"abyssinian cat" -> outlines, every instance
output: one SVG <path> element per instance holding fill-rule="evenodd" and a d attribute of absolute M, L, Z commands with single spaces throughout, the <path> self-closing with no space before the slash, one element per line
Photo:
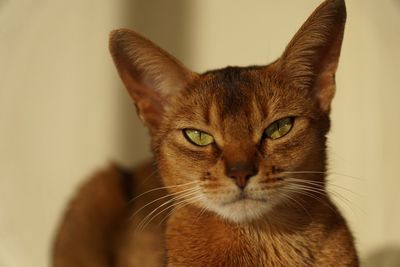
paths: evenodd
<path fill-rule="evenodd" d="M 326 159 L 326 136 L 330 127 L 329 117 L 331 101 L 335 92 L 335 77 L 344 31 L 346 16 L 344 0 L 326 0 L 314 12 L 295 35 L 279 59 L 266 66 L 229 67 L 200 74 L 190 71 L 173 57 L 148 40 L 134 32 L 123 29 L 112 31 L 110 39 L 110 50 L 119 73 L 137 108 L 140 117 L 148 128 L 151 137 L 155 165 L 146 164 L 130 172 L 112 166 L 94 176 L 78 193 L 65 216 L 54 246 L 54 266 L 297 266 L 359 266 L 352 236 L 344 219 L 327 194 L 325 187 Z"/>

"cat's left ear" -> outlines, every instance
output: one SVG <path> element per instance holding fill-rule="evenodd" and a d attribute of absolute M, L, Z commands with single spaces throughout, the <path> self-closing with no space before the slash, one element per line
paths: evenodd
<path fill-rule="evenodd" d="M 110 51 L 121 78 L 137 108 L 138 114 L 151 133 L 157 132 L 165 111 L 168 107 L 172 96 L 185 87 L 186 84 L 197 75 L 190 71 L 185 67 L 175 58 L 149 40 L 138 34 L 128 29 L 120 29 L 111 32 L 110 37 Z"/>
<path fill-rule="evenodd" d="M 344 32 L 346 17 L 346 9 L 344 0 L 326 0 L 316 9 L 296 34 L 289 44 L 281 57 L 277 62 L 277 70 L 293 87 L 307 90 L 311 90 L 312 95 L 317 101 L 320 108 L 323 112 L 329 113 L 331 101 L 335 92 L 335 74 L 338 64 Z"/>

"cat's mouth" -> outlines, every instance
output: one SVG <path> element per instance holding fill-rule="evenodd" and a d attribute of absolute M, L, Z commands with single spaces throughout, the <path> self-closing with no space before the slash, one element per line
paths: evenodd
<path fill-rule="evenodd" d="M 222 203 L 222 207 L 223 206 L 234 204 L 237 204 L 247 202 L 255 202 L 264 203 L 268 202 L 264 199 L 257 198 L 244 194 L 246 193 L 241 192 L 241 194 L 236 198 L 232 200 L 230 200 L 226 202 Z"/>
<path fill-rule="evenodd" d="M 225 202 L 214 205 L 209 206 L 211 209 L 221 216 L 237 223 L 242 223 L 251 221 L 257 219 L 261 217 L 270 210 L 270 204 L 264 199 L 255 198 L 250 196 L 247 196 L 243 194 L 235 198 Z"/>
<path fill-rule="evenodd" d="M 213 194 L 214 192 L 207 191 L 203 192 L 205 208 L 216 213 L 222 217 L 231 221 L 239 223 L 248 222 L 259 218 L 263 216 L 271 210 L 272 204 L 270 197 L 266 190 L 258 187 L 252 186 L 247 187 L 243 190 L 239 190 L 238 188 L 231 186 L 230 188 L 223 190 L 219 190 L 219 194 Z"/>
<path fill-rule="evenodd" d="M 250 198 L 242 198 L 244 199 L 239 199 L 225 204 L 225 208 L 227 206 L 235 207 L 239 209 L 243 210 L 247 209 L 251 207 L 253 208 L 257 206 L 264 205 L 267 203 L 263 200 L 254 199 Z"/>

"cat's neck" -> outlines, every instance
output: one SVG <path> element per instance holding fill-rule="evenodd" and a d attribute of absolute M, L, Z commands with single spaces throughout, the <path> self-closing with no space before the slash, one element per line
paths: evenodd
<path fill-rule="evenodd" d="M 310 247 L 319 244 L 314 240 L 322 240 L 325 235 L 324 225 L 329 221 L 333 223 L 337 219 L 341 219 L 340 215 L 330 212 L 325 205 L 333 206 L 328 199 L 326 204 L 317 203 L 313 206 L 307 206 L 307 213 L 299 207 L 268 214 L 262 219 L 247 223 L 234 223 L 224 219 L 211 212 L 205 212 L 194 206 L 187 206 L 174 212 L 169 220 L 166 235 L 167 250 L 172 261 L 178 266 L 185 266 L 185 259 L 202 259 L 204 266 L 214 266 L 216 262 L 225 264 L 218 266 L 241 266 L 249 261 L 256 266 L 276 266 L 276 262 L 282 262 L 282 266 L 309 266 L 309 258 L 305 255 Z M 216 255 L 217 259 L 209 259 L 210 251 L 213 251 L 212 255 Z M 282 254 L 287 256 L 281 258 Z"/>

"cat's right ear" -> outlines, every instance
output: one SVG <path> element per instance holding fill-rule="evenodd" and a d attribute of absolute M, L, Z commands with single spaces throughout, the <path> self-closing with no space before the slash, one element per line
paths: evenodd
<path fill-rule="evenodd" d="M 139 116 L 152 133 L 158 129 L 164 112 L 168 107 L 170 97 L 178 91 L 185 87 L 186 84 L 195 77 L 195 74 L 184 67 L 179 61 L 159 47 L 147 39 L 132 31 L 127 29 L 119 29 L 111 32 L 110 37 L 110 51 L 120 76 L 122 80 L 137 108 Z"/>

